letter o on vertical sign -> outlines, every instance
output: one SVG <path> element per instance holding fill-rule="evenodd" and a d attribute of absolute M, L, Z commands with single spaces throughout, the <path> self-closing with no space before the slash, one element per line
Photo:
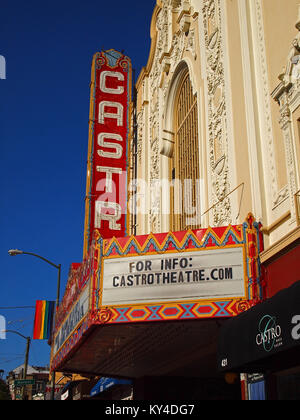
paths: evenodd
<path fill-rule="evenodd" d="M 93 232 L 96 228 L 103 238 L 122 237 L 127 235 L 127 167 L 128 147 L 130 128 L 130 112 L 132 81 L 132 68 L 130 59 L 121 53 L 114 50 L 100 52 L 95 54 L 93 59 L 92 72 L 90 118 L 89 156 L 88 163 L 86 216 L 85 227 L 85 253 L 91 242 Z"/>

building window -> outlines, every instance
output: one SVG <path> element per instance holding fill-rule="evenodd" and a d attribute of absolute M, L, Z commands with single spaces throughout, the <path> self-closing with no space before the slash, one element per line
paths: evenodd
<path fill-rule="evenodd" d="M 199 189 L 200 185 L 199 174 L 199 158 L 198 135 L 197 96 L 193 92 L 188 70 L 186 70 L 179 85 L 177 96 L 175 102 L 174 118 L 175 136 L 175 149 L 171 164 L 171 170 L 173 186 L 171 197 L 171 229 L 175 231 L 191 229 L 195 229 L 200 227 L 199 212 L 200 208 L 199 201 Z"/>

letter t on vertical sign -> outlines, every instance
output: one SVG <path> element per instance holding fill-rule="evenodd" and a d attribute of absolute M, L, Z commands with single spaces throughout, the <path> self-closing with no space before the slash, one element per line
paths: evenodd
<path fill-rule="evenodd" d="M 90 103 L 89 140 L 85 214 L 84 243 L 84 258 L 86 257 L 95 230 L 98 230 L 102 238 L 107 239 L 114 237 L 122 237 L 127 235 L 127 177 L 129 136 L 131 132 L 130 122 L 132 79 L 132 68 L 130 59 L 121 53 L 114 50 L 109 50 L 94 54 L 92 65 Z"/>

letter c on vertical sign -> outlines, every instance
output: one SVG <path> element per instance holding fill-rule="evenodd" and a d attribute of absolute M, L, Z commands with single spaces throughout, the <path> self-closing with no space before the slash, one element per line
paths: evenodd
<path fill-rule="evenodd" d="M 124 93 L 124 88 L 123 86 L 119 86 L 116 88 L 108 88 L 106 85 L 106 78 L 108 77 L 112 77 L 116 78 L 120 81 L 124 81 L 125 79 L 123 74 L 119 72 L 107 71 L 103 71 L 100 76 L 100 88 L 102 92 L 112 94 L 116 94 L 120 95 Z"/>

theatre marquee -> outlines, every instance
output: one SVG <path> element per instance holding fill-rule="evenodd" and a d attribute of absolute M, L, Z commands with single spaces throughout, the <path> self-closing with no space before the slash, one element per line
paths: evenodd
<path fill-rule="evenodd" d="M 231 317 L 250 307 L 260 299 L 263 293 L 260 274 L 259 253 L 262 249 L 262 236 L 259 230 L 259 225 L 250 213 L 245 223 L 241 225 L 212 228 L 136 236 L 108 240 L 98 239 L 99 252 L 102 258 L 96 277 L 97 281 L 92 310 L 94 322 L 105 323 L 139 322 L 220 317 Z"/>
<path fill-rule="evenodd" d="M 244 223 L 240 225 L 175 232 L 107 239 L 101 237 L 98 230 L 94 230 L 94 236 L 87 260 L 81 267 L 78 280 L 74 271 L 73 280 L 68 283 L 66 294 L 58 314 L 54 341 L 52 366 L 56 368 L 80 345 L 97 325 L 110 325 L 117 324 L 228 318 L 233 317 L 250 308 L 260 301 L 263 295 L 263 287 L 260 270 L 259 254 L 262 250 L 262 236 L 259 225 L 250 213 Z M 72 300 L 72 290 L 76 291 Z"/>
<path fill-rule="evenodd" d="M 187 299 L 199 300 L 221 298 L 246 297 L 246 266 L 243 246 L 236 245 L 236 247 L 207 250 L 196 250 L 182 253 L 174 252 L 163 254 L 155 254 L 126 257 L 108 258 L 103 260 L 103 282 L 102 305 L 138 304 L 140 303 L 181 301 Z"/>

